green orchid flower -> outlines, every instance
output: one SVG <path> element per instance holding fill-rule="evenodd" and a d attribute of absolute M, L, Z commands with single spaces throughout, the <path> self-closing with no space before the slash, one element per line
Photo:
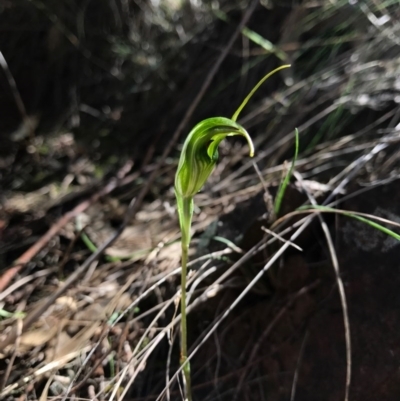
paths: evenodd
<path fill-rule="evenodd" d="M 250 157 L 254 156 L 254 145 L 247 131 L 240 125 L 236 121 L 240 113 L 251 97 L 264 81 L 279 70 L 290 67 L 290 65 L 284 65 L 274 70 L 262 78 L 243 101 L 231 119 L 223 117 L 213 117 L 202 121 L 193 128 L 184 142 L 175 178 L 175 192 L 181 232 L 182 260 L 181 285 L 181 356 L 180 361 L 182 366 L 185 389 L 185 397 L 188 401 L 192 401 L 190 378 L 190 367 L 187 358 L 187 332 L 186 309 L 186 284 L 188 253 L 190 242 L 190 233 L 193 210 L 193 198 L 202 188 L 211 174 L 218 160 L 218 147 L 222 140 L 229 136 L 242 136 L 247 140 L 250 151 Z"/>
<path fill-rule="evenodd" d="M 189 134 L 183 146 L 175 180 L 175 190 L 178 197 L 192 197 L 201 190 L 214 168 L 218 159 L 218 145 L 228 136 L 240 135 L 246 138 L 250 149 L 250 156 L 254 155 L 254 147 L 251 138 L 245 129 L 235 122 L 227 118 L 221 117 L 214 117 L 202 121 L 195 126 Z"/>
<path fill-rule="evenodd" d="M 251 138 L 245 129 L 235 122 L 227 118 L 221 117 L 215 117 L 204 120 L 195 126 L 188 136 L 183 147 L 175 179 L 175 192 L 178 204 L 178 210 L 183 242 L 188 248 L 190 240 L 190 228 L 193 209 L 193 196 L 200 191 L 212 172 L 218 160 L 218 146 L 222 140 L 229 136 L 240 135 L 246 138 L 250 148 L 250 156 L 254 155 L 254 147 Z"/>

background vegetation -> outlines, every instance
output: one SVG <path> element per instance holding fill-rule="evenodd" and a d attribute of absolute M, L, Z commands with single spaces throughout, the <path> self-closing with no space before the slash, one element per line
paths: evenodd
<path fill-rule="evenodd" d="M 173 188 L 174 176 L 183 139 L 198 121 L 213 116 L 231 116 L 251 88 L 269 71 L 283 64 L 293 64 L 263 84 L 238 121 L 250 132 L 256 146 L 254 164 L 243 141 L 235 138 L 222 143 L 218 167 L 195 202 L 188 295 L 189 352 L 197 351 L 191 360 L 193 400 L 398 400 L 399 326 L 398 240 L 345 214 L 298 210 L 302 205 L 319 204 L 379 218 L 379 223 L 399 234 L 400 212 L 399 172 L 400 82 L 400 9 L 398 0 L 322 1 L 72 0 L 2 0 L 0 12 L 0 398 L 9 400 L 84 399 L 179 400 L 182 394 L 175 374 L 179 366 L 179 293 L 180 239 Z M 273 198 L 288 169 L 295 150 L 295 127 L 299 132 L 299 155 L 278 216 L 274 215 Z"/>

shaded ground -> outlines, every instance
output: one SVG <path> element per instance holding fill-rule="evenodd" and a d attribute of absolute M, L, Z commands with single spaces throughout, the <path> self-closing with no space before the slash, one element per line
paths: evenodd
<path fill-rule="evenodd" d="M 64 1 L 59 3 L 17 1 L 0 5 L 2 67 L 0 105 L 5 117 L 0 120 L 0 398 L 10 400 L 63 399 L 182 399 L 176 379 L 165 385 L 178 369 L 178 345 L 180 237 L 172 188 L 180 142 L 192 124 L 214 114 L 230 116 L 242 99 L 265 72 L 288 61 L 294 66 L 269 80 L 246 108 L 241 121 L 256 142 L 256 170 L 242 141 L 228 140 L 220 148 L 220 164 L 196 200 L 191 257 L 193 269 L 189 279 L 189 343 L 195 352 L 192 362 L 194 400 L 345 400 L 346 378 L 351 371 L 350 400 L 399 400 L 398 264 L 400 248 L 398 240 L 354 218 L 333 213 L 296 212 L 300 206 L 313 202 L 382 218 L 377 222 L 399 234 L 400 213 L 399 172 L 400 34 L 398 2 L 332 2 L 310 3 L 260 2 L 251 15 L 249 2 L 82 2 Z M 300 155 L 280 213 L 276 217 L 272 208 L 279 183 L 289 168 L 285 160 L 292 158 L 295 126 L 300 132 Z M 192 103 L 209 77 L 213 81 L 198 105 Z M 214 76 L 209 75 L 226 48 L 228 52 Z M 346 304 L 352 342 L 346 341 Z M 247 29 L 240 34 L 236 27 L 248 17 Z M 346 303 L 337 291 L 343 282 Z M 335 272 L 337 258 L 340 275 Z"/>

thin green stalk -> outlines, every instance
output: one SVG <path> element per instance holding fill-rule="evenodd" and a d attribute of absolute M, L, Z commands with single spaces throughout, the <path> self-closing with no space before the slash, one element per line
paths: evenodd
<path fill-rule="evenodd" d="M 283 198 L 286 191 L 287 185 L 288 185 L 294 169 L 296 161 L 298 157 L 299 147 L 299 135 L 297 127 L 295 130 L 295 153 L 290 167 L 289 170 L 280 185 L 277 192 L 274 208 L 275 213 L 276 217 L 279 214 Z"/>
<path fill-rule="evenodd" d="M 183 369 L 184 379 L 185 393 L 187 401 L 192 401 L 191 385 L 190 364 L 187 359 L 188 355 L 187 338 L 187 319 L 186 306 L 187 292 L 186 288 L 187 284 L 187 274 L 188 252 L 190 241 L 190 230 L 193 211 L 193 198 L 183 198 L 181 201 L 181 205 L 180 212 L 182 215 L 180 219 L 182 236 L 181 241 L 182 255 L 181 259 L 182 261 L 181 284 L 181 339 L 180 362 Z"/>
<path fill-rule="evenodd" d="M 237 121 L 237 119 L 240 113 L 250 99 L 263 83 L 271 76 L 277 72 L 283 69 L 289 68 L 291 66 L 289 65 L 284 65 L 277 68 L 264 76 L 254 87 L 243 101 L 236 111 L 232 117 L 232 121 Z"/>

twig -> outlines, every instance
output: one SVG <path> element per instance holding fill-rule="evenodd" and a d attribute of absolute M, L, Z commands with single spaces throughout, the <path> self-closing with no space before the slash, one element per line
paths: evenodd
<path fill-rule="evenodd" d="M 7 364 L 6 372 L 5 372 L 1 385 L 0 389 L 0 393 L 3 391 L 6 385 L 14 364 L 16 356 L 17 356 L 18 352 L 19 345 L 21 340 L 21 336 L 23 327 L 23 323 L 22 319 L 18 319 L 16 325 L 16 333 L 15 344 L 13 352 L 11 357 Z"/>
<path fill-rule="evenodd" d="M 0 50 L 0 66 L 2 67 L 5 74 L 12 93 L 17 107 L 22 118 L 24 122 L 29 123 L 29 118 L 27 115 L 26 109 L 21 96 L 19 92 L 17 87 L 16 82 L 10 70 L 2 52 Z"/>
<path fill-rule="evenodd" d="M 56 300 L 59 297 L 63 294 L 80 278 L 90 265 L 113 243 L 121 234 L 130 220 L 130 210 L 132 210 L 133 205 L 133 201 L 132 201 L 126 214 L 123 222 L 115 233 L 111 236 L 88 258 L 84 262 L 65 282 L 63 286 L 50 296 L 24 319 L 24 331 L 26 331 Z M 0 350 L 4 350 L 4 348 L 14 342 L 17 335 L 17 330 L 15 325 L 4 341 L 0 342 Z"/>
<path fill-rule="evenodd" d="M 0 278 L 0 292 L 2 292 L 9 284 L 14 277 L 16 275 L 22 270 L 24 266 L 31 261 L 66 224 L 88 208 L 90 206 L 95 203 L 102 197 L 108 194 L 120 185 L 120 181 L 122 177 L 122 174 L 126 174 L 127 170 L 133 166 L 131 161 L 124 165 L 124 166 L 117 175 L 118 178 L 113 179 L 103 188 L 88 199 L 79 204 L 72 210 L 68 212 L 63 216 L 32 246 L 26 251 L 14 262 L 12 267 L 7 270 Z"/>
<path fill-rule="evenodd" d="M 15 291 L 19 288 L 26 285 L 31 281 L 47 275 L 57 270 L 54 268 L 50 268 L 48 269 L 40 270 L 40 271 L 33 273 L 33 274 L 22 278 L 10 286 L 5 290 L 0 293 L 0 302 L 7 298 L 9 296 Z"/>

